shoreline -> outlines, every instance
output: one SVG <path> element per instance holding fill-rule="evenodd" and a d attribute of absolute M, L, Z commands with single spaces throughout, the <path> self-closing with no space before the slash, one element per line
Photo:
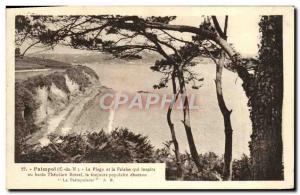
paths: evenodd
<path fill-rule="evenodd" d="M 49 71 L 54 69 L 46 68 L 44 69 L 24 69 L 20 70 L 22 69 L 18 70 L 15 70 L 15 73 L 23 73 L 30 72 L 34 72 Z"/>

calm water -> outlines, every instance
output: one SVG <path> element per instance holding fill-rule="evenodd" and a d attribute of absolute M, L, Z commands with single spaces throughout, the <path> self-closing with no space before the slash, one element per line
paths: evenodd
<path fill-rule="evenodd" d="M 220 155 L 224 153 L 224 131 L 222 115 L 218 107 L 214 83 L 215 73 L 215 65 L 210 62 L 197 65 L 194 70 L 204 78 L 203 85 L 200 89 L 196 90 L 188 89 L 189 93 L 197 94 L 197 102 L 200 106 L 200 109 L 191 111 L 191 124 L 194 137 L 199 153 L 212 151 Z M 154 90 L 152 86 L 158 83 L 161 75 L 150 70 L 151 63 L 147 64 L 131 63 L 121 64 L 87 64 L 97 72 L 103 85 L 110 87 L 117 91 L 129 93 L 135 93 L 140 90 L 164 94 L 171 94 L 171 88 Z M 235 73 L 224 70 L 223 75 L 223 93 L 228 108 L 233 110 L 232 114 L 233 136 L 233 158 L 238 158 L 242 153 L 249 154 L 248 143 L 250 139 L 251 129 L 251 123 L 249 117 L 249 112 L 247 106 L 247 99 L 241 86 L 241 82 Z M 163 142 L 171 139 L 169 129 L 166 120 L 166 110 L 154 108 L 149 110 L 129 110 L 125 107 L 114 112 L 112 127 L 127 127 L 133 131 L 148 136 L 152 144 L 159 147 L 163 146 Z M 174 109 L 172 117 L 179 142 L 181 151 L 183 152 L 188 149 L 185 131 L 181 122 L 182 118 L 182 111 Z"/>

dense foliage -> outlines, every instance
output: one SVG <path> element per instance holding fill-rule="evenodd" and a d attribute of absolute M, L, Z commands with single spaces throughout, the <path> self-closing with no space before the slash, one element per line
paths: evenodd
<path fill-rule="evenodd" d="M 21 158 L 23 163 L 24 162 L 49 163 L 70 162 L 101 163 L 107 163 L 146 162 L 152 161 L 153 147 L 145 137 L 139 134 L 135 134 L 124 128 L 120 129 L 116 129 L 109 134 L 102 131 L 79 135 L 78 134 L 63 136 L 50 135 L 49 138 L 52 143 L 45 147 L 35 147 L 25 151 Z"/>
<path fill-rule="evenodd" d="M 253 132 L 251 136 L 250 150 L 253 163 L 253 179 L 260 180 L 278 180 L 283 179 L 282 150 L 282 131 L 281 127 L 282 119 L 283 82 L 283 67 L 282 22 L 282 16 L 263 16 L 259 24 L 261 35 L 261 40 L 259 52 L 259 66 L 255 69 L 253 82 L 253 89 L 251 95 L 249 97 L 250 115 L 253 127 Z"/>
<path fill-rule="evenodd" d="M 49 163 L 129 163 L 166 163 L 166 179 L 171 180 L 176 180 L 176 168 L 177 170 L 176 160 L 171 146 L 171 142 L 166 142 L 164 147 L 160 149 L 156 149 L 152 146 L 147 137 L 132 132 L 126 128 L 117 128 L 110 133 L 106 133 L 102 130 L 98 132 L 93 132 L 85 134 L 72 134 L 64 136 L 50 135 L 49 138 L 51 142 L 48 146 L 43 147 L 39 146 L 29 147 L 22 147 L 26 148 L 20 157 L 20 162 Z M 222 180 L 223 158 L 218 156 L 212 152 L 201 154 L 199 156 L 200 161 L 204 168 L 200 174 L 189 153 L 179 155 L 183 164 L 183 180 L 207 180 L 211 181 L 218 180 Z M 249 180 L 250 176 L 250 164 L 248 156 L 243 156 L 241 160 L 235 160 L 233 163 L 233 180 Z"/>

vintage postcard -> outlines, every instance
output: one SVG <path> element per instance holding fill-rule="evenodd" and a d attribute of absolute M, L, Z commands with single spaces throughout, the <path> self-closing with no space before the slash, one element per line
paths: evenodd
<path fill-rule="evenodd" d="M 6 8 L 7 32 L 6 66 L 7 70 L 7 189 L 222 189 L 294 189 L 294 84 L 294 7 L 156 7 L 65 7 Z"/>

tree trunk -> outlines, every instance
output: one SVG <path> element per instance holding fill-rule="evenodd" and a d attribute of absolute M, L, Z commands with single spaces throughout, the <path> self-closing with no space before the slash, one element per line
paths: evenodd
<path fill-rule="evenodd" d="M 232 111 L 231 110 L 229 111 L 225 103 L 224 98 L 222 92 L 222 72 L 224 65 L 226 53 L 222 49 L 221 53 L 221 57 L 219 61 L 217 63 L 217 61 L 213 59 L 216 65 L 216 81 L 215 79 L 217 98 L 219 107 L 221 112 L 223 116 L 225 131 L 225 146 L 224 159 L 223 176 L 223 180 L 231 180 L 232 178 L 232 131 L 233 133 L 230 116 Z M 212 16 L 213 21 L 216 29 L 219 35 L 225 40 L 227 40 L 227 38 L 228 16 L 225 16 L 224 30 L 221 30 L 221 28 L 217 19 L 216 16 Z"/>
<path fill-rule="evenodd" d="M 221 112 L 223 116 L 225 131 L 225 146 L 224 159 L 223 176 L 223 180 L 231 180 L 232 178 L 232 134 L 233 130 L 232 129 L 230 116 L 232 111 L 227 108 L 223 97 L 222 90 L 222 71 L 224 63 L 225 58 L 225 54 L 222 50 L 221 54 L 221 58 L 217 64 L 216 62 L 216 81 L 215 79 L 217 98 L 219 107 Z"/>
<path fill-rule="evenodd" d="M 171 115 L 174 105 L 178 99 L 179 91 L 177 93 L 177 90 L 176 83 L 174 74 L 173 72 L 172 78 L 173 96 L 174 99 L 172 101 L 168 109 L 167 116 L 167 121 L 170 129 L 173 145 L 174 145 L 176 162 L 177 166 L 177 174 L 176 176 L 178 180 L 182 180 L 183 173 L 182 169 L 182 165 L 180 157 L 179 146 L 176 136 L 176 135 L 173 122 L 172 123 Z"/>
<path fill-rule="evenodd" d="M 282 16 L 263 16 L 259 25 L 262 34 L 261 43 L 261 47 L 259 53 L 259 57 L 260 63 L 255 73 L 254 79 L 255 83 L 253 92 L 249 98 L 249 104 L 251 108 L 250 113 L 251 121 L 252 119 L 253 131 L 251 138 L 250 149 L 252 161 L 252 176 L 254 180 L 283 180 L 283 173 L 282 154 L 283 150 L 282 145 L 282 111 L 283 89 L 283 57 L 282 34 Z"/>
<path fill-rule="evenodd" d="M 181 99 L 183 96 L 183 114 L 184 118 L 182 122 L 184 126 L 186 133 L 190 151 L 192 158 L 199 172 L 200 172 L 204 169 L 203 168 L 199 160 L 199 155 L 197 151 L 193 137 L 190 121 L 189 104 L 188 98 L 187 96 L 186 89 L 184 81 L 184 77 L 182 71 L 180 70 L 179 69 L 178 82 L 179 80 Z"/>

